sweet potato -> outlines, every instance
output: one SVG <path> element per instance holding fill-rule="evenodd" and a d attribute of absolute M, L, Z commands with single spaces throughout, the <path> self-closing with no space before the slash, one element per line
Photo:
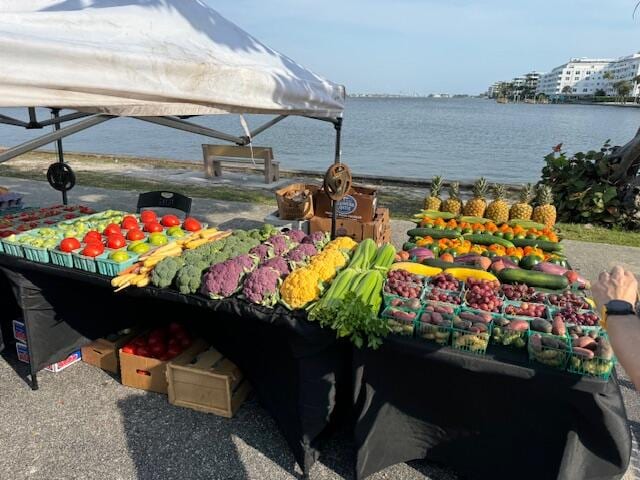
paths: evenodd
<path fill-rule="evenodd" d="M 393 310 L 391 314 L 394 318 L 405 321 L 413 321 L 416 315 L 414 312 L 407 312 L 400 310 Z"/>
<path fill-rule="evenodd" d="M 558 317 L 557 317 L 553 320 L 552 325 L 552 332 L 554 335 L 563 336 L 566 334 L 566 327 L 562 318 Z"/>
<path fill-rule="evenodd" d="M 508 326 L 506 327 L 510 330 L 520 332 L 529 330 L 529 324 L 527 321 L 523 320 L 512 320 Z"/>
<path fill-rule="evenodd" d="M 552 327 L 551 323 L 543 319 L 537 318 L 536 318 L 531 321 L 531 329 L 537 331 L 539 331 L 545 333 L 552 333 Z"/>
<path fill-rule="evenodd" d="M 583 337 L 579 337 L 573 341 L 573 346 L 577 348 L 581 348 L 590 349 L 590 350 L 595 349 L 596 345 L 596 341 L 592 338 L 589 336 L 581 336 Z"/>
<path fill-rule="evenodd" d="M 579 347 L 573 347 L 573 354 L 585 359 L 589 360 L 594 358 L 594 352 L 588 349 Z"/>

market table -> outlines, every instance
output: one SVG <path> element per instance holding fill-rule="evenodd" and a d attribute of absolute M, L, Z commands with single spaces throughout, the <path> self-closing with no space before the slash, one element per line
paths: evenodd
<path fill-rule="evenodd" d="M 336 396 L 344 393 L 343 385 L 348 386 L 350 349 L 346 343 L 337 342 L 333 333 L 323 330 L 316 324 L 307 321 L 303 312 L 290 312 L 281 307 L 272 310 L 233 298 L 217 302 L 198 295 L 183 295 L 169 289 L 143 288 L 130 288 L 114 294 L 109 278 L 96 274 L 28 261 L 21 258 L 0 254 L 0 270 L 7 276 L 24 317 L 30 350 L 33 388 L 37 388 L 37 372 L 45 366 L 65 358 L 68 353 L 94 339 L 135 324 L 143 316 L 151 325 L 158 320 L 178 319 L 204 337 L 239 366 L 251 384 L 261 403 L 274 418 L 301 468 L 307 472 L 318 457 L 317 445 L 336 413 Z"/>
<path fill-rule="evenodd" d="M 447 464 L 468 478 L 607 479 L 620 478 L 628 468 L 631 451 L 631 436 L 622 397 L 614 374 L 608 381 L 579 376 L 528 363 L 524 352 L 515 352 L 490 346 L 486 358 L 410 338 L 391 335 L 379 350 L 354 350 L 355 402 L 358 415 L 355 431 L 357 454 L 357 477 L 361 479 L 394 464 L 422 458 Z"/>

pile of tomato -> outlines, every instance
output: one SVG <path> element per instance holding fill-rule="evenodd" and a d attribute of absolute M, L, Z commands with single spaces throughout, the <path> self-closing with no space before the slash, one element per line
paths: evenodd
<path fill-rule="evenodd" d="M 122 352 L 129 354 L 151 358 L 155 358 L 162 361 L 168 361 L 174 358 L 190 347 L 193 342 L 191 337 L 182 324 L 175 322 L 171 322 L 168 326 L 157 328 L 145 335 L 140 336 L 136 338 L 131 342 L 122 347 Z"/>

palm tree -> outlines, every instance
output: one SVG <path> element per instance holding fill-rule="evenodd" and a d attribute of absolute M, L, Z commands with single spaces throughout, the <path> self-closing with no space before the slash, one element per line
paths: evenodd
<path fill-rule="evenodd" d="M 620 99 L 621 103 L 626 103 L 626 97 L 628 96 L 632 89 L 631 83 L 625 80 L 621 80 L 614 83 L 613 87 L 616 91 Z"/>
<path fill-rule="evenodd" d="M 561 93 L 565 94 L 567 95 L 572 93 L 572 87 L 568 85 L 567 85 L 562 88 Z"/>
<path fill-rule="evenodd" d="M 638 97 L 640 96 L 640 92 L 638 92 L 638 83 L 640 83 L 640 75 L 636 75 L 632 80 L 634 82 L 633 85 L 633 89 L 632 91 L 634 95 L 634 102 L 638 104 Z"/>
<path fill-rule="evenodd" d="M 605 71 L 602 76 L 604 80 L 613 80 L 614 78 L 613 72 L 609 71 Z"/>

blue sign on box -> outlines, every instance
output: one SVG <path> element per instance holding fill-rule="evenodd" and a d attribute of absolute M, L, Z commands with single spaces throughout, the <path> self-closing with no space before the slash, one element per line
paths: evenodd
<path fill-rule="evenodd" d="M 27 344 L 27 337 L 25 323 L 20 320 L 13 320 L 13 333 L 15 340 Z"/>
<path fill-rule="evenodd" d="M 344 198 L 337 202 L 337 214 L 343 216 L 347 216 L 351 214 L 355 211 L 357 207 L 357 203 L 353 196 L 347 194 Z"/>

